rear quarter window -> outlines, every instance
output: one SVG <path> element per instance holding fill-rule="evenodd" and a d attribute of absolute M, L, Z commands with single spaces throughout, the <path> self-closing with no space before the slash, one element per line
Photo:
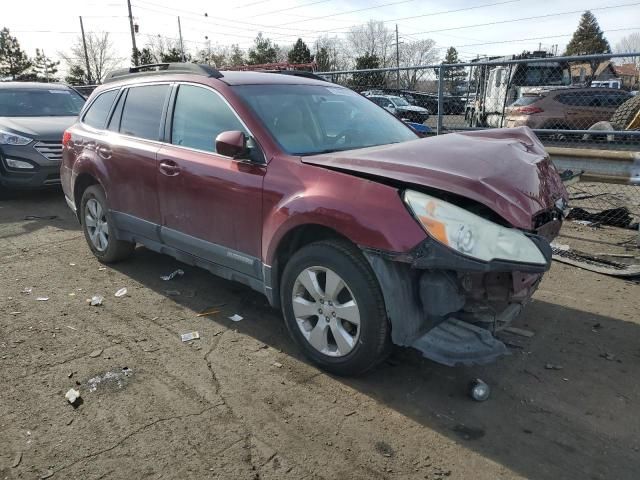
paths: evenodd
<path fill-rule="evenodd" d="M 138 86 L 129 88 L 122 113 L 120 125 L 120 133 L 144 139 L 157 140 L 160 138 L 160 128 L 167 95 L 169 91 L 169 85 L 147 85 L 145 86 Z"/>
<path fill-rule="evenodd" d="M 83 123 L 97 129 L 101 129 L 104 128 L 109 113 L 112 105 L 118 92 L 117 88 L 116 90 L 112 90 L 99 94 L 89 107 L 83 118 Z"/>
<path fill-rule="evenodd" d="M 512 105 L 513 106 L 525 106 L 530 105 L 542 99 L 544 97 L 537 95 L 525 95 L 516 100 Z"/>

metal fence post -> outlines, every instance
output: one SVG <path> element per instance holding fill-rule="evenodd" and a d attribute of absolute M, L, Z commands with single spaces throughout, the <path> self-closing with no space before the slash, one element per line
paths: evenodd
<path fill-rule="evenodd" d="M 438 95 L 438 108 L 437 115 L 436 134 L 438 135 L 442 134 L 443 120 L 443 105 L 444 83 L 444 73 L 445 69 L 443 65 L 440 65 L 438 69 L 438 89 L 437 93 Z"/>

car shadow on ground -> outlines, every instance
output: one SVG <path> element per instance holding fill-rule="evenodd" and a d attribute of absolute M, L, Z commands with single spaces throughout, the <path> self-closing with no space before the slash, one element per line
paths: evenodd
<path fill-rule="evenodd" d="M 0 238 L 16 237 L 35 232 L 47 227 L 51 227 L 66 230 L 80 230 L 80 226 L 76 218 L 65 202 L 61 187 L 44 189 L 45 190 L 27 191 L 8 191 L 4 190 L 0 192 L 0 225 L 14 223 L 20 226 L 14 230 L 10 228 L 4 229 L 0 232 Z"/>
<path fill-rule="evenodd" d="M 464 368 L 448 368 L 424 359 L 413 349 L 397 348 L 388 362 L 360 378 L 335 378 L 427 428 L 437 431 L 504 466 L 532 479 L 573 478 L 585 479 L 614 478 L 618 479 L 633 478 L 640 467 L 640 387 L 636 381 L 640 376 L 640 329 L 637 324 L 581 311 L 534 299 L 516 325 L 536 332 L 535 337 L 515 339 L 520 348 L 512 348 L 512 355 L 488 366 Z M 201 269 L 188 266 L 140 247 L 129 261 L 113 265 L 115 269 L 166 297 L 168 290 L 179 290 L 182 294 L 170 297 L 172 301 L 197 312 L 222 304 L 221 313 L 212 320 L 281 350 L 300 361 L 305 361 L 287 333 L 280 313 L 270 307 L 263 296 L 241 285 L 220 279 Z M 468 381 L 480 377 L 492 387 L 492 397 L 484 403 L 473 402 L 467 395 Z M 169 282 L 159 279 L 177 268 L 184 269 L 185 275 Z M 227 317 L 236 312 L 246 319 L 234 324 Z"/>

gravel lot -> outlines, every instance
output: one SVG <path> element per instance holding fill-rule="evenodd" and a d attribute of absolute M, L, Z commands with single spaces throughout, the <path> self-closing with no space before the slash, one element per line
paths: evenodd
<path fill-rule="evenodd" d="M 105 269 L 91 256 L 77 224 L 58 191 L 26 194 L 0 202 L 0 479 L 194 478 L 255 479 L 512 479 L 637 479 L 640 468 L 640 286 L 556 263 L 516 326 L 536 332 L 532 338 L 512 336 L 512 355 L 486 367 L 446 368 L 426 360 L 410 349 L 397 349 L 390 361 L 361 379 L 334 378 L 307 364 L 286 334 L 280 314 L 269 308 L 264 298 L 248 289 L 140 248 L 132 260 Z M 492 385 L 492 396 L 486 403 L 475 403 L 466 396 L 467 382 L 477 376 Z M 84 403 L 74 410 L 63 396 L 72 386 L 80 390 Z M 186 275 L 165 283 L 159 277 L 181 267 Z M 182 343 L 179 334 L 198 330 L 202 339 Z M 92 308 L 85 300 L 96 294 L 104 295 L 104 306 Z M 198 313 L 218 305 L 218 313 L 197 317 Z M 125 286 L 129 295 L 117 299 L 113 294 Z M 245 318 L 236 324 L 227 318 L 236 313 Z"/>

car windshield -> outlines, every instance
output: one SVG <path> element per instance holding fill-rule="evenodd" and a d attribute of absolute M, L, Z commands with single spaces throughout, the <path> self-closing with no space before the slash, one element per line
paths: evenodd
<path fill-rule="evenodd" d="M 404 98 L 396 96 L 392 96 L 391 99 L 396 106 L 408 106 L 410 105 Z"/>
<path fill-rule="evenodd" d="M 320 85 L 287 85 L 242 85 L 233 87 L 234 91 L 246 102 L 284 150 L 290 154 L 308 155 L 402 142 L 418 138 L 416 134 L 400 121 L 386 111 L 364 97 L 346 88 Z"/>
<path fill-rule="evenodd" d="M 69 89 L 2 88 L 0 91 L 0 116 L 11 117 L 68 116 L 77 116 L 85 101 L 84 98 L 73 90 Z"/>

